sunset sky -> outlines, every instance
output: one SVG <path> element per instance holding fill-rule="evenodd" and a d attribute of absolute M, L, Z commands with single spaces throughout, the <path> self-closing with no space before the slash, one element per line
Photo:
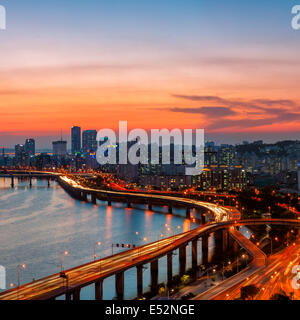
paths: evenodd
<path fill-rule="evenodd" d="M 300 1 L 274 0 L 245 1 L 221 0 L 59 0 L 0 0 L 7 10 L 7 30 L 0 32 L 0 144 L 9 148 L 18 143 L 23 143 L 26 137 L 35 137 L 38 147 L 50 147 L 53 139 L 59 138 L 61 129 L 65 138 L 69 139 L 71 125 L 78 125 L 85 129 L 117 128 L 119 120 L 127 120 L 130 128 L 205 128 L 207 139 L 213 139 L 220 143 L 233 143 L 245 140 L 262 139 L 269 141 L 300 138 L 300 32 L 291 28 L 291 8 Z"/>

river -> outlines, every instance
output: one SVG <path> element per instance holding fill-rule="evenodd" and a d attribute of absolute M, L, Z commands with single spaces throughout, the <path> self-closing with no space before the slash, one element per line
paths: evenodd
<path fill-rule="evenodd" d="M 20 272 L 20 282 L 25 283 L 60 271 L 60 258 L 64 252 L 68 250 L 68 255 L 63 255 L 63 268 L 67 269 L 93 260 L 95 244 L 100 241 L 101 245 L 96 247 L 97 258 L 112 255 L 112 244 L 142 244 L 158 240 L 161 235 L 170 236 L 177 230 L 181 233 L 197 226 L 185 218 L 185 209 L 174 208 L 173 215 L 167 214 L 167 207 L 153 206 L 153 212 L 148 211 L 145 205 L 135 205 L 130 209 L 126 208 L 126 204 L 118 203 L 113 203 L 112 207 L 108 207 L 105 202 L 98 201 L 97 205 L 74 200 L 56 182 L 51 182 L 51 186 L 47 187 L 47 180 L 33 180 L 33 185 L 30 189 L 28 181 L 18 181 L 12 190 L 10 184 L 10 179 L 0 178 L 0 264 L 6 268 L 6 285 L 7 289 L 12 282 L 16 287 L 18 283 L 18 265 L 26 263 L 26 269 Z M 125 272 L 125 299 L 133 299 L 136 295 L 136 270 L 134 268 Z M 113 299 L 115 295 L 114 276 L 104 280 L 104 299 Z M 159 260 L 159 282 L 166 282 L 166 257 Z M 81 299 L 94 299 L 94 291 L 91 286 L 84 288 L 81 292 Z M 150 278 L 150 268 L 146 266 L 144 273 L 144 291 L 149 290 Z M 175 255 L 173 264 L 174 274 L 178 273 L 178 256 Z M 190 250 L 189 249 L 187 267 L 191 266 Z M 124 250 L 114 247 L 114 253 Z M 164 225 L 168 225 L 169 231 Z M 213 241 L 209 241 L 211 247 Z"/>

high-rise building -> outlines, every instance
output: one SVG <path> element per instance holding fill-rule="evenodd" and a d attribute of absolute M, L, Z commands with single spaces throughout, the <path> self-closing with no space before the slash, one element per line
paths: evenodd
<path fill-rule="evenodd" d="M 35 140 L 30 138 L 31 139 L 26 139 L 25 144 L 25 152 L 26 152 L 28 156 L 34 156 L 35 154 Z"/>
<path fill-rule="evenodd" d="M 72 155 L 76 155 L 75 154 L 80 152 L 81 150 L 81 128 L 77 126 L 73 126 L 71 130 L 71 140 L 72 140 L 71 144 L 71 149 Z"/>
<path fill-rule="evenodd" d="M 20 144 L 16 145 L 15 146 L 15 164 L 18 165 L 22 166 L 26 165 L 27 155 L 25 150 L 25 146 Z"/>
<path fill-rule="evenodd" d="M 67 153 L 67 141 L 59 140 L 61 141 L 56 141 L 52 142 L 53 146 L 53 155 L 59 158 L 63 158 L 66 157 Z"/>
<path fill-rule="evenodd" d="M 97 143 L 96 139 L 97 135 L 97 131 L 95 130 L 84 130 L 82 134 L 82 145 L 84 153 L 92 153 L 97 151 Z"/>
<path fill-rule="evenodd" d="M 5 153 L 5 149 L 6 148 L 2 147 L 2 156 L 0 158 L 0 166 L 6 166 L 6 160 Z"/>

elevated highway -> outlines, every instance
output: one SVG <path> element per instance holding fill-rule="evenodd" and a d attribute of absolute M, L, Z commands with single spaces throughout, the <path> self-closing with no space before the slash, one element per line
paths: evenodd
<path fill-rule="evenodd" d="M 14 300 L 18 299 L 27 300 L 39 300 L 52 299 L 65 294 L 67 299 L 73 298 L 75 300 L 80 299 L 80 289 L 91 284 L 95 284 L 95 299 L 102 300 L 103 290 L 103 280 L 115 274 L 117 298 L 121 300 L 124 296 L 124 272 L 129 269 L 135 267 L 137 268 L 137 288 L 138 296 L 142 294 L 143 282 L 143 265 L 150 263 L 151 267 L 151 289 L 155 292 L 158 287 L 158 259 L 167 255 L 167 267 L 168 279 L 172 279 L 172 258 L 174 250 L 179 249 L 179 257 L 180 273 L 184 274 L 186 270 L 186 249 L 188 244 L 192 242 L 192 264 L 193 268 L 197 268 L 198 249 L 197 245 L 199 238 L 202 238 L 202 253 L 204 260 L 208 253 L 207 242 L 209 234 L 217 232 L 233 232 L 233 236 L 244 246 L 254 258 L 253 260 L 256 265 L 263 262 L 261 254 L 255 246 L 247 245 L 244 242 L 232 229 L 244 225 L 284 225 L 296 227 L 300 227 L 300 220 L 272 219 L 257 219 L 255 220 L 227 221 L 218 223 L 214 222 L 184 233 L 149 244 L 96 261 L 79 266 L 65 271 L 65 274 L 68 280 L 67 283 L 61 278 L 59 273 L 47 277 L 21 286 L 7 291 L 0 294 L 0 300 Z M 220 246 L 226 250 L 223 242 L 216 242 L 216 246 Z"/>
<path fill-rule="evenodd" d="M 215 204 L 182 197 L 169 196 L 161 194 L 141 193 L 125 191 L 113 191 L 90 188 L 82 186 L 74 180 L 66 176 L 63 175 L 58 178 L 58 181 L 63 188 L 74 197 L 87 202 L 89 196 L 92 203 L 96 203 L 97 199 L 108 202 L 110 206 L 112 201 L 125 202 L 129 208 L 132 203 L 147 203 L 149 210 L 152 210 L 152 205 L 158 204 L 159 205 L 167 205 L 168 207 L 169 213 L 172 213 L 172 206 L 180 206 L 186 208 L 186 217 L 190 219 L 190 213 L 191 209 L 196 208 L 203 210 L 204 208 L 204 214 L 201 221 L 205 223 L 206 212 L 207 213 L 211 214 L 211 220 L 219 222 L 230 220 L 232 216 L 236 216 L 238 220 L 240 217 L 240 213 L 236 208 L 230 207 L 225 207 Z"/>
<path fill-rule="evenodd" d="M 245 279 L 253 275 L 263 268 L 264 268 L 267 263 L 267 258 L 266 254 L 262 251 L 255 245 L 245 237 L 234 227 L 230 227 L 229 230 L 230 236 L 243 248 L 250 254 L 253 258 L 247 268 L 243 270 L 239 273 L 232 277 L 224 281 L 220 284 L 203 293 L 196 296 L 193 300 L 210 300 L 221 294 L 226 291 L 242 282 Z"/>

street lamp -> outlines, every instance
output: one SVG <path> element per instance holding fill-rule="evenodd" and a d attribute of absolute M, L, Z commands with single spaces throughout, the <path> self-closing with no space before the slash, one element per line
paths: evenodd
<path fill-rule="evenodd" d="M 246 266 L 248 263 L 248 255 L 244 254 L 243 253 L 242 258 L 246 260 Z"/>
<path fill-rule="evenodd" d="M 140 244 L 138 248 L 138 256 L 140 256 L 141 251 L 142 241 L 147 242 L 148 241 L 147 237 L 143 237 L 145 238 L 139 238 L 140 242 Z"/>
<path fill-rule="evenodd" d="M 98 241 L 94 246 L 94 254 L 93 258 L 94 256 L 94 261 L 95 261 L 97 257 L 96 252 L 96 247 L 99 246 L 100 247 L 102 243 L 103 242 Z"/>
<path fill-rule="evenodd" d="M 61 254 L 60 258 L 61 272 L 63 272 L 63 258 L 64 254 L 66 257 L 69 253 L 70 252 L 66 251 L 62 254 Z"/>
<path fill-rule="evenodd" d="M 133 234 L 132 235 L 132 246 L 133 246 L 135 241 L 134 240 L 134 236 L 138 236 L 139 234 L 139 232 L 137 231 Z"/>
<path fill-rule="evenodd" d="M 20 275 L 21 271 L 26 269 L 26 264 L 22 264 L 17 266 L 18 270 L 18 288 L 20 285 Z"/>
<path fill-rule="evenodd" d="M 21 270 L 25 270 L 26 268 L 26 264 L 22 264 L 17 266 L 18 272 L 18 284 L 17 295 L 17 299 L 19 299 L 19 294 L 20 280 L 20 276 Z"/>
<path fill-rule="evenodd" d="M 222 279 L 224 282 L 224 278 L 225 264 L 223 260 L 222 264 L 223 268 L 222 269 Z M 228 265 L 232 264 L 231 263 L 231 261 L 228 261 Z"/>

